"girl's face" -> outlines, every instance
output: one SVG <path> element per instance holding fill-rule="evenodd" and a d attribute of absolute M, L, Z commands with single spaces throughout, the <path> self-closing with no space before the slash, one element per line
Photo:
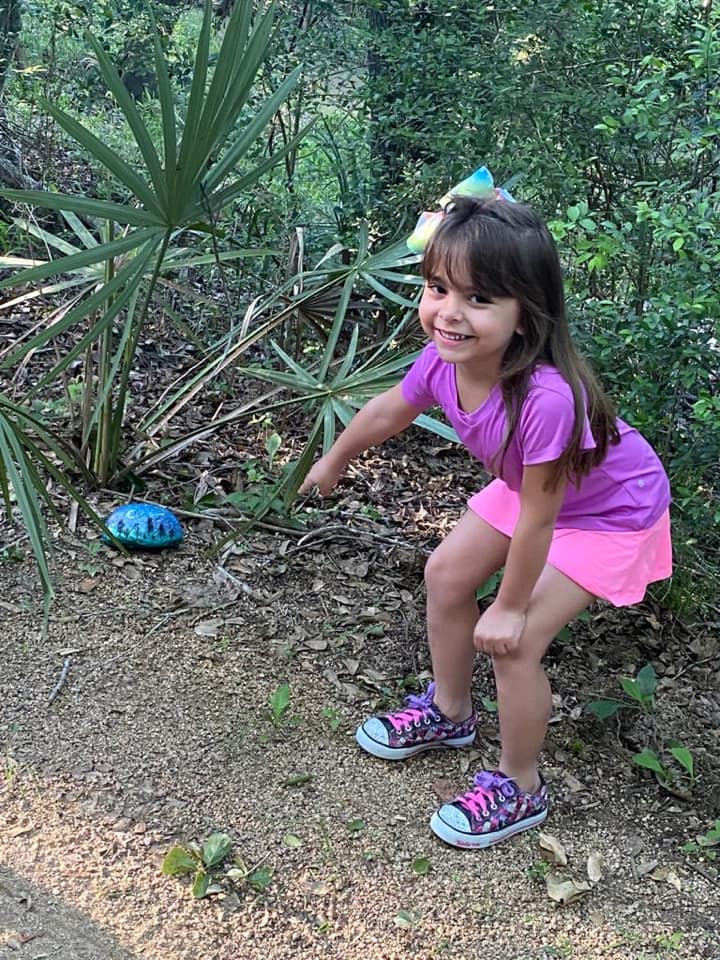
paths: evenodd
<path fill-rule="evenodd" d="M 498 378 L 506 349 L 515 334 L 522 334 L 519 302 L 513 298 L 495 298 L 488 300 L 473 290 L 469 275 L 455 277 L 455 285 L 440 272 L 427 279 L 419 308 L 420 322 L 428 338 L 435 343 L 440 357 L 447 362 L 461 365 L 482 378 Z"/>

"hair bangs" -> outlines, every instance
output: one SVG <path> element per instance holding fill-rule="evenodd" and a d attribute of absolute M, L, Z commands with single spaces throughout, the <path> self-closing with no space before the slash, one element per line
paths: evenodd
<path fill-rule="evenodd" d="M 513 297 L 517 294 L 507 274 L 508 252 L 508 243 L 512 238 L 502 224 L 490 220 L 466 219 L 456 216 L 454 210 L 445 218 L 432 237 L 425 252 L 422 264 L 422 273 L 425 280 L 441 278 L 459 289 L 467 290 L 488 300 L 505 297 Z"/>

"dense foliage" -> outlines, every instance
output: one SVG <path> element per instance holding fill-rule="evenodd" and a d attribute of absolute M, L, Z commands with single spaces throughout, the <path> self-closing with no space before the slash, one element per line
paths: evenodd
<path fill-rule="evenodd" d="M 297 66 L 303 69 L 247 148 L 244 163 L 265 171 L 213 214 L 212 230 L 182 237 L 196 256 L 208 255 L 211 275 L 217 279 L 219 247 L 268 252 L 221 273 L 225 300 L 239 316 L 259 297 L 268 329 L 280 322 L 284 343 L 268 370 L 306 400 L 318 368 L 304 382 L 298 358 L 322 355 L 322 377 L 333 372 L 327 344 L 340 357 L 351 342 L 353 355 L 406 319 L 413 287 L 403 280 L 404 261 L 393 244 L 404 236 L 420 211 L 481 162 L 548 217 L 562 252 L 575 332 L 625 416 L 653 441 L 671 471 L 675 497 L 676 543 L 681 558 L 675 601 L 702 600 L 702 578 L 717 566 L 720 433 L 719 367 L 720 161 L 719 14 L 712 4 L 686 0 L 652 0 L 630 5 L 614 0 L 536 0 L 526 3 L 461 0 L 373 0 L 367 3 L 283 0 L 278 28 L 235 123 L 247 124 Z M 89 28 L 113 65 L 155 144 L 163 143 L 168 108 L 160 109 L 156 57 L 161 53 L 181 123 L 194 121 L 187 110 L 202 19 L 200 3 L 156 3 L 152 14 L 138 1 L 26 0 L 19 48 L 4 91 L 7 121 L 34 133 L 27 161 L 35 178 L 48 187 L 62 187 L 68 160 L 81 170 L 90 158 L 81 141 L 71 144 L 49 123 L 42 97 L 76 117 L 132 168 L 141 171 L 142 149 L 124 123 L 97 67 L 98 51 L 85 40 Z M 0 231 L 8 254 L 37 256 L 39 233 L 29 231 L 21 210 L 5 204 Z M 220 313 L 212 329 L 189 324 L 208 351 L 208 369 L 227 356 L 236 317 L 223 324 Z M 96 166 L 84 188 L 126 204 L 133 201 L 130 181 Z M 252 3 L 218 4 L 208 48 L 211 75 L 228 9 Z M 376 261 L 356 255 L 362 224 L 368 224 L 371 251 L 394 251 Z M 51 226 L 73 245 L 79 238 L 67 221 Z M 322 259 L 323 267 L 298 284 L 296 274 Z M 218 163 L 229 146 L 219 143 L 209 162 Z M 146 40 L 157 24 L 157 50 Z M 279 309 L 300 292 L 303 302 Z"/>

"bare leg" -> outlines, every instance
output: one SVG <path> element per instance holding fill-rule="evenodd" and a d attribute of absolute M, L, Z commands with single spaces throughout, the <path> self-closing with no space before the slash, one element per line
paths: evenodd
<path fill-rule="evenodd" d="M 440 710 L 451 720 L 462 721 L 472 713 L 471 688 L 474 653 L 472 635 L 479 616 L 475 594 L 478 587 L 504 565 L 510 543 L 509 539 L 469 510 L 428 560 L 425 570 L 427 593 L 427 629 L 436 688 L 435 701 Z"/>
<path fill-rule="evenodd" d="M 499 766 L 504 773 L 516 781 L 521 790 L 532 793 L 539 785 L 537 762 L 544 740 L 552 706 L 550 686 L 541 662 L 548 647 L 559 631 L 593 601 L 594 597 L 555 568 L 547 564 L 537 582 L 528 607 L 526 626 L 517 651 L 511 655 L 493 657 L 493 661 L 497 690 L 502 753 Z"/>

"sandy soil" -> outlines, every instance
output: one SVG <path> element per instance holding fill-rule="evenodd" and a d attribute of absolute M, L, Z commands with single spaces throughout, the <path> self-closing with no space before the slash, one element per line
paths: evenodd
<path fill-rule="evenodd" d="M 598 608 L 551 652 L 548 661 L 556 708 L 544 758 L 554 804 L 545 830 L 565 846 L 569 867 L 552 869 L 582 882 L 590 853 L 602 857 L 602 877 L 582 898 L 563 906 L 550 899 L 537 833 L 525 834 L 483 853 L 459 852 L 432 838 L 427 821 L 438 801 L 466 786 L 474 768 L 497 759 L 496 717 L 486 711 L 474 750 L 427 755 L 397 766 L 366 757 L 355 747 L 352 732 L 369 710 L 394 702 L 429 668 L 423 633 L 422 568 L 425 556 L 457 514 L 460 496 L 413 491 L 410 466 L 400 482 L 379 464 L 373 489 L 345 490 L 330 514 L 313 518 L 309 536 L 263 529 L 243 539 L 221 567 L 204 552 L 214 533 L 210 521 L 189 521 L 187 541 L 176 552 L 118 557 L 84 528 L 59 538 L 56 565 L 58 592 L 47 639 L 41 638 L 38 600 L 29 562 L 0 565 L 5 632 L 0 697 L 3 772 L 0 794 L 0 957 L 63 960 L 190 960 L 277 960 L 291 958 L 521 960 L 532 958 L 720 958 L 720 878 L 715 862 L 681 850 L 720 815 L 720 764 L 717 624 L 680 624 L 651 603 L 623 614 Z M 195 900 L 186 879 L 161 875 L 162 858 L 175 843 L 201 842 L 216 830 L 227 833 L 248 868 L 266 869 L 264 889 L 222 881 L 223 892 Z M 660 676 L 655 717 L 598 722 L 583 709 L 590 699 L 620 693 L 619 680 L 651 661 Z M 674 737 L 693 751 L 698 777 L 687 800 L 672 794 L 628 761 L 635 750 Z M 289 684 L 289 708 L 273 723 L 269 699 L 281 683 Z M 478 701 L 494 696 L 488 665 L 479 660 L 475 685 Z M 51 705 L 47 702 L 69 657 L 67 678 Z M 388 507 L 387 489 L 399 483 L 406 492 Z"/>

